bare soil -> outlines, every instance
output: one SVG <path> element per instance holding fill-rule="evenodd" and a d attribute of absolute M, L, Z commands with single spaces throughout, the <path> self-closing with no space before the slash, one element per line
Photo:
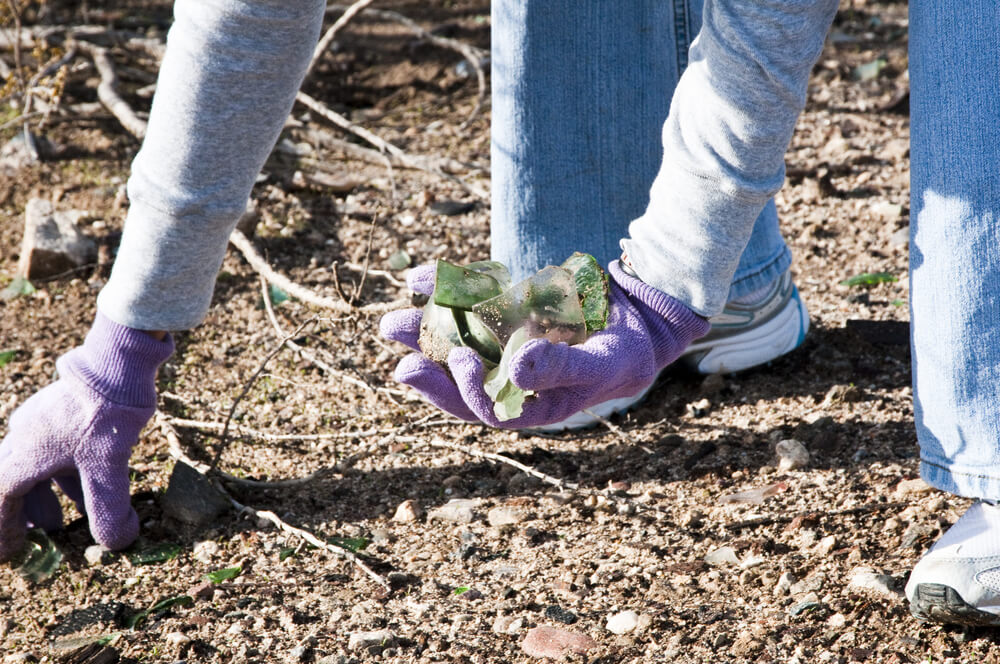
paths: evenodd
<path fill-rule="evenodd" d="M 675 371 L 664 377 L 644 405 L 606 427 L 550 437 L 455 423 L 395 384 L 390 372 L 405 350 L 378 339 L 375 316 L 330 314 L 287 299 L 276 308 L 285 331 L 319 315 L 299 339 L 338 371 L 334 376 L 286 349 L 272 358 L 236 408 L 236 424 L 288 438 L 275 442 L 233 432 L 219 467 L 232 475 L 260 480 L 292 479 L 329 469 L 311 481 L 269 488 L 227 485 L 236 499 L 325 537 L 365 538 L 364 559 L 392 585 L 387 592 L 349 563 L 236 511 L 196 529 L 174 520 L 161 506 L 173 465 L 162 429 L 147 428 L 132 457 L 134 501 L 143 525 L 136 551 L 174 543 L 181 552 L 170 562 L 136 567 L 125 554 L 93 567 L 83 557 L 91 541 L 85 520 L 67 505 L 68 526 L 54 536 L 66 559 L 52 580 L 32 586 L 8 569 L 0 570 L 0 651 L 7 661 L 54 661 L 90 639 L 112 637 L 104 653 L 127 662 L 528 662 L 520 644 L 531 627 L 549 625 L 592 636 L 598 646 L 575 662 L 998 662 L 993 631 L 921 625 L 910 616 L 901 592 L 909 570 L 929 544 L 968 506 L 966 500 L 900 483 L 918 476 L 911 401 L 907 299 L 908 152 L 906 3 L 845 2 L 810 85 L 808 105 L 787 156 L 788 180 L 777 201 L 812 324 L 805 346 L 767 367 L 711 379 Z M 440 257 L 462 262 L 488 257 L 489 208 L 453 183 L 430 174 L 366 163 L 320 144 L 315 129 L 341 136 L 298 106 L 284 137 L 300 154 L 276 151 L 254 191 L 261 218 L 254 243 L 277 269 L 314 290 L 366 304 L 405 296 L 404 271 L 390 268 L 389 257 L 404 249 L 417 265 Z M 457 73 L 458 55 L 415 39 L 395 24 L 360 17 L 346 30 L 306 91 L 416 154 L 441 155 L 478 166 L 460 175 L 482 184 L 488 181 L 489 110 L 462 128 L 476 100 L 476 82 Z M 92 213 L 84 228 L 113 256 L 125 212 L 123 185 L 138 144 L 109 114 L 71 116 L 38 129 L 59 148 L 53 158 L 0 177 L 0 286 L 15 275 L 25 202 L 34 195 Z M 235 249 L 226 259 L 205 324 L 177 337 L 178 351 L 160 373 L 161 412 L 167 416 L 221 424 L 248 381 L 280 340 L 263 309 L 259 278 Z M 83 340 L 109 267 L 108 260 L 43 283 L 33 295 L 0 303 L 0 349 L 19 351 L 0 371 L 0 432 L 13 409 L 52 379 L 56 357 Z M 490 7 L 485 0 L 380 2 L 443 34 L 488 48 Z M 91 3 L 85 9 L 53 2 L 44 22 L 91 23 L 162 34 L 169 22 L 168 3 Z M 134 93 L 150 81 L 150 60 L 119 46 L 113 52 L 127 99 L 141 112 L 150 102 Z M 426 444 L 432 440 L 499 453 L 584 489 L 561 491 L 506 465 Z M 208 462 L 220 445 L 217 432 L 181 426 L 181 443 L 192 458 Z M 804 469 L 778 471 L 774 445 L 785 439 L 801 440 L 811 454 Z M 96 72 L 83 66 L 69 77 L 64 103 L 95 102 Z M 194 604 L 154 615 L 134 630 L 122 621 L 160 599 L 197 594 Z M 363 182 L 346 195 L 295 178 L 324 168 Z M 425 515 L 455 498 L 472 499 L 472 522 L 458 523 Z M 608 617 L 628 609 L 641 615 L 637 629 L 619 636 L 606 629 Z M 839 282 L 862 272 L 890 272 L 898 281 L 860 289 Z M 883 593 L 848 584 L 859 566 L 887 576 Z M 472 211 L 448 218 L 431 213 L 431 200 L 475 201 Z M 723 496 L 768 487 L 776 494 L 757 504 L 722 502 Z M 352 650 L 351 634 L 386 629 L 394 638 Z M 205 591 L 204 574 L 238 564 L 242 574 Z M 398 504 L 411 499 L 426 513 L 414 522 L 393 521 Z M 882 58 L 887 65 L 872 79 L 856 81 L 855 68 Z M 374 272 L 361 279 L 366 255 Z M 334 433 L 341 439 L 294 438 Z M 511 524 L 496 523 L 501 506 Z"/>

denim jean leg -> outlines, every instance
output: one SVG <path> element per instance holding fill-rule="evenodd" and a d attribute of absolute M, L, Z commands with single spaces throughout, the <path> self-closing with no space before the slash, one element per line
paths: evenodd
<path fill-rule="evenodd" d="M 492 3 L 492 256 L 510 266 L 515 278 L 523 278 L 545 265 L 560 262 L 573 251 L 588 251 L 605 264 L 620 255 L 620 239 L 626 235 L 629 221 L 643 215 L 662 157 L 661 131 L 679 75 L 687 63 L 688 45 L 701 27 L 701 0 L 639 0 L 623 3 L 606 0 L 582 3 L 565 0 L 497 0 Z M 761 287 L 784 271 L 791 260 L 778 229 L 777 215 L 772 202 L 759 219 L 735 276 L 732 293 L 736 297 Z"/>
<path fill-rule="evenodd" d="M 910 5 L 911 150 L 911 307 L 915 421 L 920 448 L 922 476 L 935 487 L 965 496 L 1000 499 L 1000 175 L 1000 95 L 996 94 L 1000 71 L 1000 17 L 995 0 L 949 3 L 915 0 Z"/>

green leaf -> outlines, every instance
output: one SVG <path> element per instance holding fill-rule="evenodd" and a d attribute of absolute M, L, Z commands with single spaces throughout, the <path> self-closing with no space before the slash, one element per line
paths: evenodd
<path fill-rule="evenodd" d="M 906 306 L 907 303 L 906 300 L 900 299 L 895 299 L 890 302 L 891 306 L 897 307 Z"/>
<path fill-rule="evenodd" d="M 216 584 L 233 579 L 239 575 L 242 571 L 242 565 L 230 567 L 214 571 L 204 575 L 204 578 L 212 583 Z"/>
<path fill-rule="evenodd" d="M 129 554 L 128 558 L 131 563 L 136 566 L 153 564 L 157 564 L 169 561 L 177 557 L 181 551 L 181 547 L 173 543 L 163 543 L 135 552 Z"/>
<path fill-rule="evenodd" d="M 289 294 L 274 284 L 269 284 L 269 296 L 273 305 L 278 306 L 291 298 Z"/>
<path fill-rule="evenodd" d="M 861 273 L 839 282 L 842 285 L 850 287 L 865 286 L 871 286 L 883 283 L 893 283 L 898 281 L 898 277 L 888 272 L 880 272 L 876 273 Z"/>
<path fill-rule="evenodd" d="M 102 636 L 94 640 L 93 643 L 99 646 L 104 646 L 111 645 L 118 641 L 122 636 L 122 632 L 116 632 L 111 634 Z"/>
<path fill-rule="evenodd" d="M 18 275 L 9 283 L 7 287 L 0 291 L 0 299 L 9 300 L 22 296 L 26 296 L 35 293 L 37 289 L 26 279 Z"/>
<path fill-rule="evenodd" d="M 453 595 L 460 595 L 470 590 L 470 588 L 466 586 L 460 586 L 453 590 Z"/>
<path fill-rule="evenodd" d="M 193 598 L 187 595 L 182 595 L 166 599 L 160 600 L 148 609 L 139 612 L 133 615 L 125 621 L 125 626 L 129 629 L 135 629 L 148 618 L 160 613 L 166 612 L 176 606 L 188 607 L 194 604 Z"/>
<path fill-rule="evenodd" d="M 10 349 L 12 350 L 0 351 L 0 369 L 14 359 L 18 352 L 19 351 L 15 349 Z"/>
<path fill-rule="evenodd" d="M 328 543 L 347 550 L 353 553 L 356 553 L 367 547 L 370 541 L 363 537 L 351 538 L 331 537 L 327 539 Z"/>
<path fill-rule="evenodd" d="M 437 261 L 433 299 L 434 303 L 440 306 L 467 310 L 471 310 L 474 304 L 499 295 L 502 291 L 499 282 L 492 276 L 441 260 Z"/>
<path fill-rule="evenodd" d="M 576 252 L 563 262 L 562 267 L 569 270 L 573 275 L 583 312 L 588 334 L 604 329 L 607 323 L 608 311 L 608 300 L 609 288 L 607 275 L 593 256 L 585 253 Z"/>
<path fill-rule="evenodd" d="M 298 549 L 297 547 L 285 547 L 280 550 L 278 556 L 279 562 L 282 562 L 291 557 L 295 555 Z"/>

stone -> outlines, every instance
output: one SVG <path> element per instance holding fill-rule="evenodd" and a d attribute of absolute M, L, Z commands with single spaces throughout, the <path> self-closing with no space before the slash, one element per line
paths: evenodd
<path fill-rule="evenodd" d="M 734 549 L 729 546 L 722 546 L 706 554 L 704 561 L 711 565 L 718 566 L 739 565 L 739 560 Z"/>
<path fill-rule="evenodd" d="M 870 207 L 870 213 L 877 221 L 890 222 L 899 219 L 902 215 L 903 208 L 901 204 L 892 203 L 888 201 L 881 201 L 874 204 Z"/>
<path fill-rule="evenodd" d="M 607 619 L 606 627 L 610 632 L 620 635 L 633 631 L 639 625 L 639 616 L 635 611 L 627 610 L 611 616 Z"/>
<path fill-rule="evenodd" d="M 791 572 L 785 571 L 780 576 L 774 588 L 774 595 L 784 595 L 790 593 L 792 586 L 797 582 L 794 576 Z"/>
<path fill-rule="evenodd" d="M 578 654 L 582 655 L 593 649 L 599 644 L 587 635 L 551 626 L 540 626 L 529 630 L 521 646 L 525 653 L 533 657 L 561 660 L 566 654 Z"/>
<path fill-rule="evenodd" d="M 404 523 L 410 523 L 419 520 L 423 513 L 422 507 L 415 501 L 411 499 L 402 502 L 398 506 L 392 518 L 393 522 Z"/>
<path fill-rule="evenodd" d="M 499 527 L 518 524 L 523 520 L 524 516 L 520 510 L 507 506 L 498 506 L 490 510 L 487 515 L 487 519 L 490 525 L 494 527 Z"/>
<path fill-rule="evenodd" d="M 304 645 L 298 645 L 290 650 L 288 656 L 288 660 L 292 662 L 297 662 L 304 661 L 307 657 L 309 653 L 309 647 Z"/>
<path fill-rule="evenodd" d="M 468 499 L 451 499 L 446 504 L 432 510 L 428 514 L 429 519 L 436 519 L 456 523 L 471 523 L 475 517 L 474 509 L 477 505 L 479 501 Z"/>
<path fill-rule="evenodd" d="M 207 540 L 196 543 L 193 548 L 193 557 L 200 562 L 206 564 L 210 564 L 215 556 L 219 554 L 220 548 L 216 542 L 211 540 Z"/>
<path fill-rule="evenodd" d="M 847 588 L 859 593 L 878 597 L 896 597 L 899 593 L 894 589 L 895 583 L 891 576 L 878 573 L 873 568 L 865 566 L 853 568 L 848 575 Z"/>
<path fill-rule="evenodd" d="M 180 632 L 169 632 L 164 638 L 167 645 L 175 649 L 181 649 L 185 646 L 191 643 L 190 637 Z"/>
<path fill-rule="evenodd" d="M 815 553 L 820 556 L 828 556 L 836 547 L 837 541 L 835 536 L 831 535 L 820 540 L 815 549 Z"/>
<path fill-rule="evenodd" d="M 574 613 L 563 608 L 557 605 L 551 605 L 546 608 L 545 613 L 546 618 L 568 625 L 577 622 L 578 618 Z"/>
<path fill-rule="evenodd" d="M 808 450 L 800 441 L 793 439 L 786 439 L 777 443 L 775 448 L 778 459 L 778 468 L 779 472 L 785 472 L 806 467 L 808 465 L 810 457 Z"/>
<path fill-rule="evenodd" d="M 900 481 L 895 490 L 895 495 L 901 498 L 905 497 L 920 496 L 934 490 L 934 488 L 921 478 L 913 478 L 915 479 L 904 480 Z"/>
<path fill-rule="evenodd" d="M 109 563 L 114 557 L 113 551 L 102 545 L 96 544 L 87 547 L 84 553 L 84 556 L 88 564 L 92 566 L 99 566 Z"/>
<path fill-rule="evenodd" d="M 167 489 L 161 500 L 161 506 L 165 514 L 173 518 L 196 527 L 201 527 L 213 522 L 230 509 L 230 502 L 218 492 L 205 477 L 183 462 L 178 461 L 175 465 L 170 477 Z"/>
<path fill-rule="evenodd" d="M 87 216 L 85 212 L 77 210 L 67 211 L 54 211 L 52 203 L 44 199 L 34 198 L 29 200 L 25 208 L 24 230 L 17 275 L 29 280 L 48 278 L 97 261 L 97 246 L 95 241 L 81 232 L 77 227 L 78 220 Z"/>
<path fill-rule="evenodd" d="M 350 634 L 348 644 L 348 649 L 353 651 L 364 650 L 369 650 L 375 648 L 386 648 L 396 644 L 396 638 L 394 634 L 388 630 L 383 630 L 360 632 L 355 632 Z"/>

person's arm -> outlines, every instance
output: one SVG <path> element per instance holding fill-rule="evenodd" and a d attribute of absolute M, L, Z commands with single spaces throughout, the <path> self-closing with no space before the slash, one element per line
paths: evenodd
<path fill-rule="evenodd" d="M 804 107 L 809 74 L 819 56 L 838 5 L 837 0 L 705 0 L 702 28 L 690 51 L 690 63 L 679 81 L 662 135 L 664 154 L 661 169 L 652 187 L 647 212 L 632 223 L 622 245 L 632 267 L 644 281 L 686 303 L 699 314 L 711 317 L 724 306 L 732 277 L 758 214 L 784 182 L 784 156 L 798 117 Z"/>
<path fill-rule="evenodd" d="M 255 178 L 273 146 L 289 112 L 317 40 L 324 10 L 322 0 L 178 0 L 146 137 L 128 184 L 131 205 L 111 278 L 99 296 L 97 317 L 83 345 L 62 356 L 57 363 L 59 380 L 32 396 L 11 415 L 8 430 L 0 445 L 0 561 L 13 559 L 22 547 L 26 524 L 53 530 L 62 524 L 61 508 L 50 485 L 53 479 L 89 518 L 93 538 L 112 549 L 129 545 L 138 532 L 138 521 L 129 501 L 128 461 L 131 449 L 156 406 L 155 378 L 158 367 L 173 352 L 173 342 L 166 330 L 183 330 L 199 324 L 206 313 L 229 235 L 243 209 Z"/>

